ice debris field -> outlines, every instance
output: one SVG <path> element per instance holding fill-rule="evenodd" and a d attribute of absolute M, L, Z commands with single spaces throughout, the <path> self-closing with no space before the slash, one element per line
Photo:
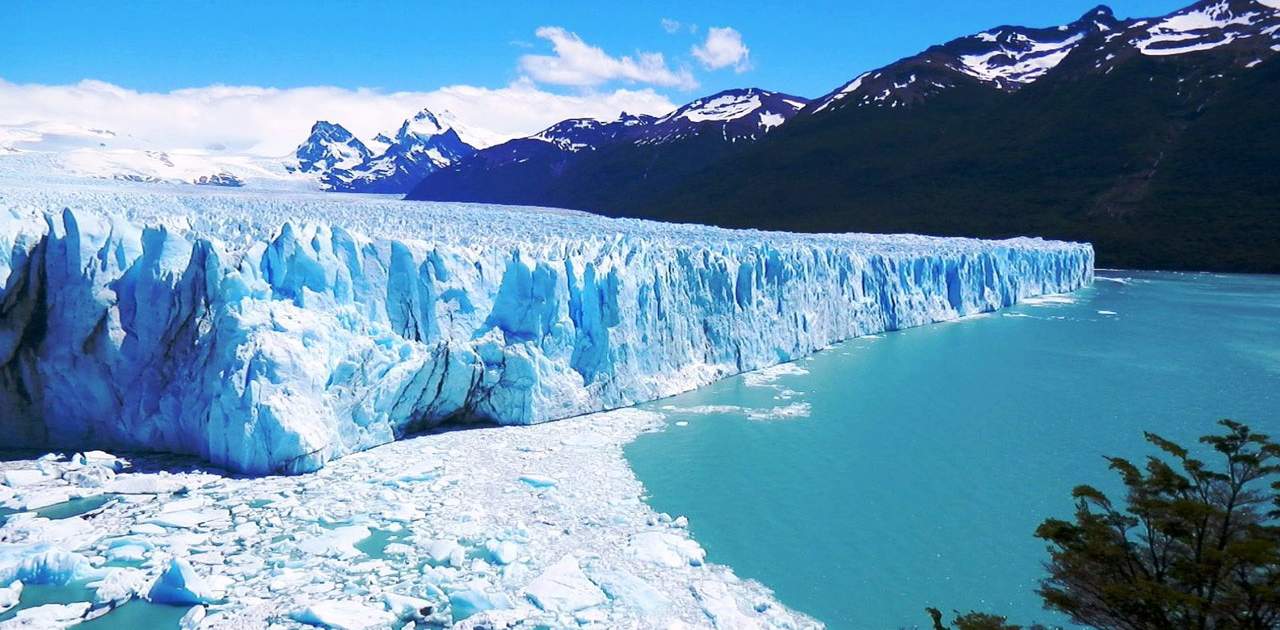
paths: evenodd
<path fill-rule="evenodd" d="M 642 488 L 622 457 L 622 445 L 662 422 L 660 414 L 625 408 L 529 428 L 506 427 L 420 436 L 345 457 L 312 474 L 269 477 L 234 477 L 193 467 L 194 460 L 145 455 L 123 459 L 99 451 L 0 463 L 0 501 L 14 512 L 0 527 L 0 628 L 65 628 L 89 619 L 108 623 L 139 604 L 170 607 L 169 623 L 186 628 L 245 630 L 270 627 L 399 628 L 816 628 L 820 624 L 779 604 L 762 584 L 737 578 L 728 568 L 706 563 L 704 550 L 688 535 L 685 519 L 656 513 L 642 501 Z M 82 594 L 14 610 L 27 592 Z M 110 628 L 162 627 L 154 616 L 145 626 L 119 621 Z M 73 514 L 50 512 L 50 508 L 80 502 Z"/>
<path fill-rule="evenodd" d="M 568 211 L 411 202 L 358 196 L 166 190 L 143 186 L 0 186 L 0 429 L 11 448 L 141 450 L 193 455 L 236 473 L 262 474 L 311 472 L 336 459 L 451 421 L 531 424 L 663 398 L 732 375 L 800 358 L 840 340 L 998 309 L 1028 297 L 1072 291 L 1092 281 L 1093 253 L 1090 245 L 1025 238 L 997 241 L 898 235 L 797 235 L 602 218 Z"/>

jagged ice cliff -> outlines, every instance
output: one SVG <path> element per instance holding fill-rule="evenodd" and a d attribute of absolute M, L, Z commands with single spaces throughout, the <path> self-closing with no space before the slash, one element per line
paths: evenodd
<path fill-rule="evenodd" d="M 142 449 L 194 454 L 232 470 L 256 474 L 315 470 L 328 461 L 447 421 L 540 422 L 665 397 L 729 375 L 795 359 L 842 339 L 989 311 L 1031 296 L 1079 289 L 1093 279 L 1091 246 L 1026 238 L 998 241 L 913 236 L 796 235 L 610 219 L 563 211 L 298 194 L 156 192 L 134 187 L 64 186 L 56 189 L 7 186 L 0 189 L 0 426 L 9 447 Z"/>

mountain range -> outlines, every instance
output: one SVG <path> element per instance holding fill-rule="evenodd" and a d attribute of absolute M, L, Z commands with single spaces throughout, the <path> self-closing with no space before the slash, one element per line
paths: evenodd
<path fill-rule="evenodd" d="M 1103 266 L 1280 272 L 1280 144 L 1280 0 L 1203 0 L 1166 17 L 1121 20 L 1100 5 L 1069 24 L 1047 28 L 1002 26 L 942 44 L 856 77 L 814 101 L 757 89 L 732 90 L 695 101 L 664 117 L 626 116 L 614 121 L 566 120 L 530 137 L 488 147 L 432 171 L 407 195 L 411 199 L 488 202 L 566 207 L 610 215 L 794 231 L 872 231 L 996 237 L 1029 234 L 1094 242 Z"/>
<path fill-rule="evenodd" d="M 1203 0 L 1162 17 L 1123 20 L 1101 5 L 1068 24 L 1041 28 L 1006 25 L 961 37 L 855 76 L 814 100 L 757 88 L 732 89 L 697 99 L 663 116 L 623 114 L 612 120 L 568 119 L 524 138 L 498 142 L 492 133 L 462 125 L 450 112 L 423 109 L 375 137 L 358 137 L 337 121 L 319 121 L 288 156 L 236 153 L 217 143 L 197 148 L 170 148 L 128 133 L 56 121 L 0 126 L 0 176 L 91 177 L 146 183 L 404 194 L 410 199 L 501 203 L 569 208 L 616 216 L 807 232 L 898 232 L 985 237 L 1031 235 L 1092 242 L 1103 267 L 1280 272 L 1280 107 L 1280 0 Z"/>
<path fill-rule="evenodd" d="M 458 131 L 461 127 L 449 114 L 437 115 L 425 109 L 404 121 L 394 134 L 378 134 L 373 141 L 384 148 L 377 154 L 340 124 L 320 120 L 312 126 L 310 135 L 295 151 L 297 171 L 317 175 L 323 189 L 339 192 L 404 193 L 429 174 L 447 167 L 476 152 L 476 146 L 461 138 Z"/>

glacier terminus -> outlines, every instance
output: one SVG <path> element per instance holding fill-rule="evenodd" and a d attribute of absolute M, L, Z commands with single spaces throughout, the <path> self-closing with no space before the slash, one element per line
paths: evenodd
<path fill-rule="evenodd" d="M 51 187 L 6 186 L 0 193 L 0 409 L 0 429 L 13 447 L 163 451 L 197 456 L 232 471 L 255 474 L 313 472 L 328 462 L 448 422 L 539 423 L 666 397 L 732 375 L 794 360 L 845 339 L 992 311 L 1034 296 L 1072 291 L 1092 282 L 1094 255 L 1090 245 L 1024 238 L 996 241 L 904 235 L 802 235 L 613 219 L 560 210 L 401 201 L 376 196 L 165 190 L 135 185 L 80 184 Z"/>

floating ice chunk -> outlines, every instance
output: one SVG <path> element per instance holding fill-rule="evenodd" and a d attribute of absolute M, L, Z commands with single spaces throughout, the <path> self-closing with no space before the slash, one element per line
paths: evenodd
<path fill-rule="evenodd" d="M 734 405 L 703 405 L 683 407 L 672 405 L 663 406 L 664 410 L 687 414 L 703 415 L 716 414 L 732 414 L 742 412 L 742 408 Z"/>
<path fill-rule="evenodd" d="M 0 587 L 0 613 L 3 613 L 16 606 L 19 602 L 24 585 L 21 580 L 15 580 L 6 587 Z"/>
<path fill-rule="evenodd" d="M 744 610 L 737 600 L 723 582 L 713 581 L 702 581 L 694 584 L 691 589 L 695 597 L 705 613 L 712 621 L 716 628 L 731 629 L 760 628 L 764 626 L 753 616 L 754 610 Z"/>
<path fill-rule="evenodd" d="M 53 628 L 63 628 L 71 626 L 82 619 L 91 606 L 87 601 L 67 604 L 47 604 L 18 611 L 13 619 L 3 625 L 6 630 L 12 630 L 20 628 L 29 628 L 45 630 Z"/>
<path fill-rule="evenodd" d="M 147 573 L 141 569 L 122 567 L 110 567 L 105 569 L 105 572 L 101 579 L 88 583 L 88 587 L 95 589 L 95 600 L 99 602 L 120 602 L 145 592 L 149 582 Z"/>
<path fill-rule="evenodd" d="M 130 533 L 133 534 L 147 536 L 162 536 L 169 532 L 164 527 L 151 523 L 140 523 L 130 527 Z"/>
<path fill-rule="evenodd" d="M 186 561 L 179 558 L 173 558 L 165 572 L 160 575 L 152 586 L 147 596 L 150 601 L 161 604 L 190 605 L 212 603 L 218 599 L 211 585 L 207 584 Z"/>
<path fill-rule="evenodd" d="M 520 481 L 532 487 L 541 489 L 546 488 L 551 488 L 556 486 L 556 480 L 546 476 L 531 474 L 526 474 L 519 477 Z"/>
<path fill-rule="evenodd" d="M 748 410 L 746 414 L 749 419 L 754 420 L 768 420 L 787 419 L 807 417 L 810 415 L 810 404 L 806 402 L 799 402 L 762 410 Z"/>
<path fill-rule="evenodd" d="M 550 612 L 573 612 L 605 603 L 607 598 L 604 592 L 583 573 L 576 558 L 571 555 L 566 555 L 527 585 L 525 591 L 530 600 L 542 610 Z"/>
<path fill-rule="evenodd" d="M 104 491 L 117 494 L 164 494 L 179 493 L 187 490 L 186 485 L 180 480 L 172 477 L 148 474 L 128 474 L 118 476 L 105 486 Z"/>
<path fill-rule="evenodd" d="M 132 542 L 127 544 L 113 545 L 106 550 L 105 555 L 110 561 L 125 562 L 137 562 L 145 559 L 149 548 L 146 544 Z"/>
<path fill-rule="evenodd" d="M 648 616 L 659 616 L 672 606 L 671 599 L 644 580 L 628 572 L 622 570 L 590 571 L 590 577 L 610 599 L 635 609 Z"/>
<path fill-rule="evenodd" d="M 684 421 L 677 421 L 676 423 L 675 421 L 675 426 L 684 427 L 688 426 L 690 422 Z"/>
<path fill-rule="evenodd" d="M 433 566 L 461 566 L 465 560 L 465 549 L 455 541 L 449 540 L 432 540 L 423 546 L 429 564 Z"/>
<path fill-rule="evenodd" d="M 411 523 L 421 519 L 425 516 L 421 511 L 410 505 L 402 505 L 384 511 L 381 518 L 385 521 L 396 523 Z"/>
<path fill-rule="evenodd" d="M 449 593 L 450 610 L 455 623 L 485 611 L 514 608 L 514 602 L 507 594 L 500 592 L 489 592 L 471 588 L 467 588 Z"/>
<path fill-rule="evenodd" d="M 304 552 L 315 555 L 336 556 L 349 558 L 361 555 L 355 544 L 371 536 L 372 532 L 368 527 L 361 525 L 354 525 L 336 528 L 316 537 L 305 540 L 298 544 L 298 548 Z"/>
<path fill-rule="evenodd" d="M 109 469 L 113 472 L 119 472 L 124 469 L 127 464 L 126 461 L 111 454 L 100 450 L 96 450 L 79 453 L 72 460 L 80 465 L 91 466 L 96 466 Z"/>
<path fill-rule="evenodd" d="M 648 531 L 634 535 L 630 543 L 632 554 L 638 559 L 670 567 L 693 566 L 701 566 L 705 558 L 705 551 L 693 540 L 673 533 L 662 531 Z"/>
<path fill-rule="evenodd" d="M 8 584 L 15 580 L 22 580 L 26 585 L 35 584 L 63 585 L 76 580 L 102 577 L 102 571 L 93 567 L 88 558 L 78 553 L 68 551 L 49 544 L 36 544 L 32 545 L 0 543 L 0 584 Z"/>
<path fill-rule="evenodd" d="M 62 474 L 62 478 L 72 485 L 82 488 L 99 488 L 104 486 L 116 477 L 116 472 L 111 468 L 94 465 L 88 465 L 75 468 L 66 471 Z"/>
<path fill-rule="evenodd" d="M 13 503 L 18 507 L 25 510 L 31 511 L 68 501 L 71 497 L 71 490 L 64 488 L 56 488 L 47 490 L 33 490 L 20 494 Z"/>
<path fill-rule="evenodd" d="M 1110 316 L 1114 316 L 1119 314 L 1114 311 L 1106 310 L 1098 310 L 1097 313 L 1101 315 Z"/>
<path fill-rule="evenodd" d="M 1073 304 L 1077 301 L 1074 297 L 1066 295 L 1044 295 L 1042 296 L 1026 298 L 1021 303 L 1029 305 L 1064 305 Z"/>
<path fill-rule="evenodd" d="M 208 500 L 200 496 L 196 496 L 187 498 L 167 501 L 161 508 L 161 513 L 170 513 L 196 510 L 204 507 L 208 504 Z"/>
<path fill-rule="evenodd" d="M 19 469 L 6 471 L 3 477 L 3 483 L 8 486 L 15 488 L 43 483 L 51 478 L 39 469 Z"/>
<path fill-rule="evenodd" d="M 394 616 L 385 610 L 358 601 L 328 600 L 313 603 L 291 614 L 291 618 L 300 623 L 327 628 L 350 630 L 388 626 L 395 621 Z"/>
<path fill-rule="evenodd" d="M 439 473 L 439 463 L 432 461 L 416 463 L 395 478 L 397 481 L 409 483 L 423 481 L 429 481 L 435 479 Z"/>
<path fill-rule="evenodd" d="M 794 376 L 805 375 L 809 373 L 807 369 L 794 363 L 783 363 L 753 372 L 749 372 L 743 375 L 743 381 L 745 385 L 754 387 L 770 385 L 783 376 Z"/>
<path fill-rule="evenodd" d="M 188 610 L 179 621 L 179 630 L 195 630 L 200 626 L 201 622 L 205 619 L 207 612 L 206 608 L 201 605 L 197 605 Z"/>
<path fill-rule="evenodd" d="M 165 527 L 181 529 L 190 529 L 211 521 L 230 519 L 229 511 L 218 509 L 209 510 L 183 510 L 171 512 L 163 512 L 146 522 Z"/>
<path fill-rule="evenodd" d="M 489 558 L 493 563 L 501 565 L 507 565 L 516 561 L 520 550 L 520 545 L 512 541 L 500 541 L 492 539 L 485 542 L 485 550 Z"/>
<path fill-rule="evenodd" d="M 398 620 L 422 620 L 434 613 L 435 605 L 430 601 L 414 597 L 389 593 L 385 593 L 383 600 L 386 607 Z"/>

